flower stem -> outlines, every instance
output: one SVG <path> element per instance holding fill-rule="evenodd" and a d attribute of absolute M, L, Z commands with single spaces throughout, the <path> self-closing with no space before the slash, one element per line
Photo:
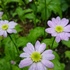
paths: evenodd
<path fill-rule="evenodd" d="M 46 27 L 46 23 L 47 13 L 46 4 L 46 0 L 45 1 L 45 25 Z"/>
<path fill-rule="evenodd" d="M 53 50 L 53 46 L 55 39 L 54 37 L 52 43 L 51 47 Z"/>
<path fill-rule="evenodd" d="M 19 53 L 19 51 L 17 46 L 9 33 L 8 34 L 8 35 L 11 40 L 16 48 L 18 55 Z"/>

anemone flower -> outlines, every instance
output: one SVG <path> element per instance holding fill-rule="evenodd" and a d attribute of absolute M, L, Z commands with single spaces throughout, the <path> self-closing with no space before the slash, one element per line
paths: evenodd
<path fill-rule="evenodd" d="M 52 20 L 49 20 L 48 23 L 49 28 L 45 28 L 47 29 L 45 31 L 55 37 L 57 38 L 55 38 L 56 42 L 60 42 L 60 40 L 64 40 L 68 41 L 70 36 L 70 32 L 69 34 L 70 30 L 70 24 L 68 24 L 69 20 L 65 18 L 60 19 L 60 17 L 56 17 L 58 18 L 52 18 Z"/>
<path fill-rule="evenodd" d="M 13 21 L 10 22 L 6 20 L 3 21 L 2 19 L 0 22 L 0 36 L 2 36 L 7 37 L 7 33 L 16 33 L 16 30 L 14 29 L 17 24 L 18 23 L 16 23 Z"/>
<path fill-rule="evenodd" d="M 30 66 L 29 70 L 47 70 L 47 68 L 53 68 L 54 66 L 54 64 L 49 60 L 53 60 L 55 57 L 52 50 L 48 49 L 49 50 L 45 50 L 46 48 L 46 44 L 44 43 L 40 43 L 38 40 L 35 45 L 35 48 L 31 43 L 27 43 L 27 46 L 23 48 L 23 52 L 24 51 L 21 55 L 20 53 L 20 57 L 24 58 L 24 59 L 20 61 L 19 66 L 19 68 L 22 68 L 26 66 Z"/>

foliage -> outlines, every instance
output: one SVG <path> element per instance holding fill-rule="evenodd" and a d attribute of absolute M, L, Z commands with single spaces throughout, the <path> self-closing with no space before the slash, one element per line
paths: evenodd
<path fill-rule="evenodd" d="M 48 27 L 46 23 L 47 21 L 53 17 L 60 16 L 61 18 L 64 17 L 68 17 L 66 18 L 70 19 L 70 13 L 69 15 L 70 9 L 69 11 L 70 7 L 70 0 L 32 0 L 31 2 L 28 0 L 0 0 L 0 11 L 3 11 L 2 19 L 0 19 L 1 20 L 7 20 L 11 21 L 12 20 L 16 22 L 17 22 L 18 25 L 14 28 L 18 31 L 17 32 L 16 34 L 10 34 L 10 35 L 12 39 L 12 41 L 9 36 L 5 38 L 2 36 L 0 36 L 0 70 L 28 70 L 28 67 L 22 68 L 22 69 L 18 67 L 18 65 L 20 61 L 21 60 L 19 56 L 20 56 L 20 53 L 24 50 L 22 50 L 26 45 L 29 42 L 33 44 L 34 45 L 37 40 L 40 40 L 41 42 L 46 44 L 46 49 L 52 49 L 53 51 L 54 56 L 55 54 L 55 59 L 51 61 L 54 63 L 54 68 L 52 69 L 47 69 L 50 70 L 65 70 L 66 65 L 66 61 L 70 60 L 70 40 L 66 41 L 62 41 L 59 43 L 58 43 L 54 40 L 56 39 L 52 37 L 47 33 L 45 32 L 45 28 Z M 25 29 L 28 29 L 26 28 L 25 27 L 26 24 L 28 28 L 29 27 L 28 24 L 32 24 L 33 26 L 34 27 L 30 27 L 32 28 L 27 30 L 28 32 L 27 34 L 25 33 L 24 32 Z M 13 60 L 17 63 L 15 65 L 11 64 L 11 60 Z M 16 46 L 14 44 L 15 42 Z M 21 34 L 22 32 L 22 36 Z M 65 48 L 62 48 L 63 47 Z"/>

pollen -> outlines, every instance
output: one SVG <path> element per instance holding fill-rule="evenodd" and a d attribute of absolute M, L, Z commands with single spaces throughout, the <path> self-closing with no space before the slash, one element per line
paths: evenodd
<path fill-rule="evenodd" d="M 3 24 L 5 25 L 2 25 L 2 29 L 5 30 L 7 30 L 9 26 L 7 24 Z"/>
<path fill-rule="evenodd" d="M 58 25 L 58 26 L 55 27 L 55 31 L 58 33 L 59 33 L 63 32 L 64 28 L 63 27 Z"/>
<path fill-rule="evenodd" d="M 42 57 L 40 53 L 38 52 L 33 52 L 31 55 L 31 57 L 32 61 L 37 62 L 41 61 Z"/>

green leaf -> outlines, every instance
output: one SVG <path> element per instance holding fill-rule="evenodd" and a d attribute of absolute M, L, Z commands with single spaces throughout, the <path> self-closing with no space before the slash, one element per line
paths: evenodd
<path fill-rule="evenodd" d="M 10 70 L 10 63 L 6 60 L 3 58 L 1 59 L 0 60 L 0 70 Z"/>
<path fill-rule="evenodd" d="M 44 42 L 47 45 L 47 50 L 48 48 L 54 49 L 58 47 L 58 43 L 56 41 L 53 42 L 53 38 L 50 38 L 50 39 L 44 39 L 42 42 Z M 52 44 L 53 43 L 53 44 Z"/>
<path fill-rule="evenodd" d="M 70 40 L 68 41 L 63 41 L 61 42 L 69 48 L 70 48 Z"/>
<path fill-rule="evenodd" d="M 26 46 L 26 45 L 29 41 L 27 37 L 20 37 L 19 39 L 18 37 L 17 43 L 18 47 L 20 47 L 23 46 L 21 47 L 25 46 Z"/>
<path fill-rule="evenodd" d="M 69 58 L 70 60 L 70 51 L 65 51 L 65 57 Z"/>
<path fill-rule="evenodd" d="M 42 27 L 36 27 L 36 28 L 31 30 L 27 37 L 28 38 L 30 42 L 35 43 L 35 41 L 39 38 L 44 36 L 44 28 Z"/>
<path fill-rule="evenodd" d="M 65 66 L 65 65 L 60 63 L 57 59 L 52 60 L 53 64 L 54 62 L 54 66 L 53 70 L 64 70 Z"/>
<path fill-rule="evenodd" d="M 12 68 L 12 70 L 20 70 L 20 68 L 18 68 L 18 67 L 13 65 Z"/>

